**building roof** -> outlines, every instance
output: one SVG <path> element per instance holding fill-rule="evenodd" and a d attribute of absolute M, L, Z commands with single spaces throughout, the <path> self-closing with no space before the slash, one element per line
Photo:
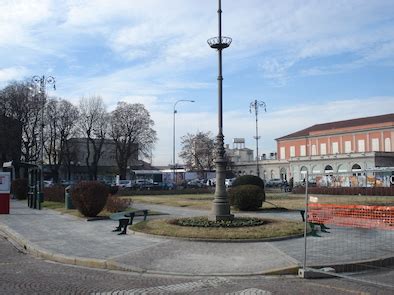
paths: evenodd
<path fill-rule="evenodd" d="M 338 129 L 369 125 L 394 122 L 394 113 L 390 113 L 392 114 L 387 114 L 383 115 L 368 117 L 359 118 L 347 120 L 332 122 L 320 124 L 317 124 L 307 128 L 287 135 L 276 139 L 276 140 L 280 140 L 293 138 L 304 137 L 309 136 L 312 132 L 327 131 Z"/>

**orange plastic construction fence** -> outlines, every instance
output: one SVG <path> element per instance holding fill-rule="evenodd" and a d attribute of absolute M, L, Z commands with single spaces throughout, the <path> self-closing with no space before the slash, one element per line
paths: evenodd
<path fill-rule="evenodd" d="M 308 214 L 307 221 L 310 222 L 322 224 L 330 224 L 340 226 L 374 229 L 394 230 L 394 206 L 375 206 L 353 205 L 320 204 L 313 203 L 308 205 Z"/>

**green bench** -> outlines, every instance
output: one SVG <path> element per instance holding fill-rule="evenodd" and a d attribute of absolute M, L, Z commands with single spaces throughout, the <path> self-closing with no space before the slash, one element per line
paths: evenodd
<path fill-rule="evenodd" d="M 139 210 L 115 213 L 110 215 L 110 219 L 113 220 L 117 220 L 119 223 L 117 227 L 112 231 L 115 232 L 121 232 L 117 235 L 123 235 L 127 233 L 127 229 L 128 225 L 132 225 L 135 216 L 142 216 L 144 217 L 144 221 L 146 220 L 148 215 L 148 210 L 146 209 L 142 209 L 144 210 Z"/>
<path fill-rule="evenodd" d="M 308 222 L 309 226 L 310 226 L 311 230 L 308 234 L 309 235 L 317 237 L 320 237 L 317 232 L 317 230 L 316 226 L 318 226 L 319 227 L 321 232 L 329 233 L 330 232 L 326 230 L 330 228 L 326 226 L 322 223 L 310 222 Z M 302 221 L 305 222 L 305 211 L 306 210 L 302 209 L 297 210 L 299 211 L 302 218 Z"/>

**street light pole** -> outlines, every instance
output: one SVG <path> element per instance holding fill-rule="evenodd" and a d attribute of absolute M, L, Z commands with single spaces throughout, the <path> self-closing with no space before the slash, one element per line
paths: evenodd
<path fill-rule="evenodd" d="M 175 120 L 177 111 L 176 109 L 176 105 L 180 102 L 190 102 L 194 103 L 196 101 L 192 100 L 188 100 L 182 99 L 181 100 L 177 100 L 174 104 L 173 109 L 173 176 L 174 184 L 176 184 L 176 171 L 175 154 L 175 131 L 176 133 L 175 124 Z"/>
<path fill-rule="evenodd" d="M 53 85 L 53 89 L 56 90 L 56 82 L 54 76 L 42 76 L 32 76 L 32 83 L 39 86 L 39 91 L 42 96 L 41 117 L 41 127 L 40 134 L 41 140 L 40 138 L 41 143 L 40 150 L 40 190 L 38 204 L 38 208 L 41 209 L 41 201 L 43 201 L 43 195 L 44 181 L 43 177 L 44 157 L 44 111 L 46 99 L 46 85 Z"/>
<path fill-rule="evenodd" d="M 263 107 L 265 112 L 266 112 L 266 103 L 262 101 L 254 100 L 254 101 L 250 103 L 250 107 L 249 110 L 251 114 L 254 110 L 255 115 L 256 127 L 256 136 L 254 137 L 256 140 L 256 164 L 257 176 L 260 177 L 259 164 L 259 156 L 258 145 L 258 141 L 260 138 L 258 134 L 258 111 L 259 107 Z"/>
<path fill-rule="evenodd" d="M 230 206 L 225 186 L 225 181 L 226 165 L 224 144 L 223 125 L 223 99 L 222 82 L 223 78 L 222 73 L 222 50 L 230 46 L 232 39 L 229 37 L 222 37 L 221 26 L 221 0 L 218 0 L 218 37 L 211 38 L 207 41 L 210 47 L 217 50 L 218 54 L 218 121 L 217 150 L 215 163 L 216 165 L 216 178 L 215 195 L 212 208 L 212 214 L 209 218 L 216 221 L 227 220 L 233 220 L 234 216 L 230 212 Z"/>

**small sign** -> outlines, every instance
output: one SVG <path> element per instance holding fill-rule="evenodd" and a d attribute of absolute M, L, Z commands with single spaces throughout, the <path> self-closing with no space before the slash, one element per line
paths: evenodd
<path fill-rule="evenodd" d="M 317 203 L 318 201 L 318 197 L 310 196 L 309 198 L 309 202 L 313 203 Z"/>
<path fill-rule="evenodd" d="M 0 193 L 10 193 L 11 177 L 11 176 L 10 172 L 0 172 Z"/>
<path fill-rule="evenodd" d="M 393 186 L 394 184 L 394 175 L 391 175 L 390 180 L 390 182 Z"/>

